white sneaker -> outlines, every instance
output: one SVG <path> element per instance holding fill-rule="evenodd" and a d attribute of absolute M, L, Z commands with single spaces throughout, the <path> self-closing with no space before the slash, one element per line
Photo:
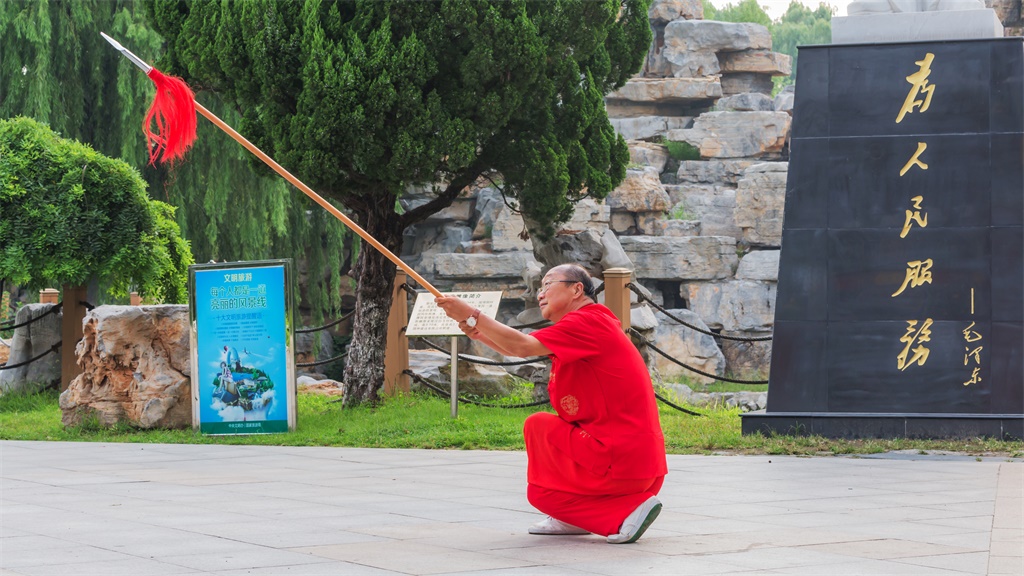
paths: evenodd
<path fill-rule="evenodd" d="M 652 496 L 645 501 L 626 518 L 620 528 L 620 533 L 607 536 L 607 542 L 614 544 L 622 544 L 634 542 L 640 538 L 646 530 L 658 516 L 662 508 L 662 504 L 656 497 Z"/>
<path fill-rule="evenodd" d="M 531 526 L 528 530 L 528 534 L 541 535 L 580 535 L 589 534 L 589 532 L 575 526 L 560 521 L 549 516 L 543 520 Z"/>

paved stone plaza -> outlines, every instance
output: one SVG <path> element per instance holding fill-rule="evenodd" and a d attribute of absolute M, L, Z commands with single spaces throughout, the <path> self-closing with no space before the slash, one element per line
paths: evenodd
<path fill-rule="evenodd" d="M 546 537 L 527 535 L 526 527 L 541 518 L 525 500 L 525 453 L 517 452 L 398 450 L 303 447 L 4 442 L 0 443 L 0 575 L 313 575 L 482 574 L 486 575 L 787 574 L 1024 574 L 1024 462 L 996 458 L 895 454 L 873 457 L 669 456 L 670 475 L 661 496 L 666 509 L 638 544 L 613 546 L 596 536 Z"/>

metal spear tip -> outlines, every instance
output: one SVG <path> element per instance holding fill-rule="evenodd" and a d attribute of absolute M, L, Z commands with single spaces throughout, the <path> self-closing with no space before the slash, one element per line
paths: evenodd
<path fill-rule="evenodd" d="M 103 32 L 100 32 L 101 36 L 113 46 L 117 50 L 120 52 L 134 64 L 146 73 L 148 74 L 152 68 L 149 64 L 140 59 L 129 50 L 125 48 L 118 42 L 108 35 Z"/>
<path fill-rule="evenodd" d="M 113 47 L 119 51 L 123 51 L 124 49 L 122 45 L 111 37 L 101 31 L 100 33 L 103 38 L 110 43 Z"/>

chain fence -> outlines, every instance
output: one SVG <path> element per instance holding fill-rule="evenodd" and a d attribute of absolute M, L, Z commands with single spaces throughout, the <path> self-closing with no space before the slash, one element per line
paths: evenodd
<path fill-rule="evenodd" d="M 5 331 L 12 330 L 26 326 L 27 326 L 44 318 L 49 315 L 58 313 L 62 308 L 62 302 L 59 302 L 44 313 L 19 324 L 13 324 L 17 320 L 13 320 L 8 323 L 0 324 L 0 331 Z"/>
<path fill-rule="evenodd" d="M 62 342 L 58 342 L 53 345 L 47 350 L 28 360 L 12 365 L 8 363 L 0 364 L 0 371 L 18 368 L 32 363 L 51 353 L 55 352 L 61 348 Z"/>

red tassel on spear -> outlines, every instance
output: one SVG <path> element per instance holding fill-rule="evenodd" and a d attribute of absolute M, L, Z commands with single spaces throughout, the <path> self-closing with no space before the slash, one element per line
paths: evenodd
<path fill-rule="evenodd" d="M 159 157 L 160 163 L 172 163 L 182 158 L 196 139 L 196 119 L 194 94 L 187 84 L 179 78 L 166 75 L 153 67 L 146 73 L 156 86 L 156 94 L 143 123 L 143 131 L 149 143 L 149 158 L 151 166 Z M 151 128 L 155 119 L 157 129 L 155 133 Z"/>
<path fill-rule="evenodd" d="M 101 32 L 102 36 L 116 49 L 147 74 L 157 87 L 157 93 L 146 117 L 143 130 L 150 145 L 149 155 L 151 164 L 158 160 L 162 163 L 173 162 L 183 157 L 196 139 L 196 111 L 201 114 L 259 158 L 266 164 L 341 221 L 400 268 L 404 270 L 419 284 L 437 297 L 443 297 L 440 292 L 357 224 L 298 179 L 215 115 L 196 101 L 192 91 L 183 80 L 162 73 L 143 61 L 112 38 Z M 156 124 L 156 131 L 151 130 L 154 120 Z"/>

